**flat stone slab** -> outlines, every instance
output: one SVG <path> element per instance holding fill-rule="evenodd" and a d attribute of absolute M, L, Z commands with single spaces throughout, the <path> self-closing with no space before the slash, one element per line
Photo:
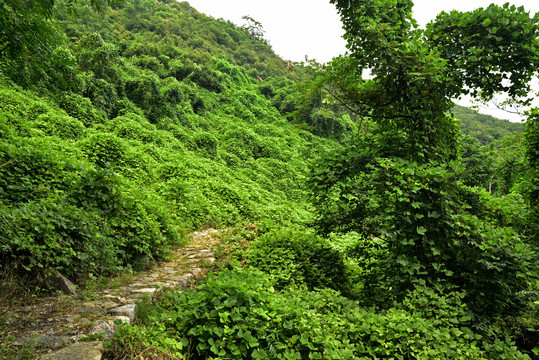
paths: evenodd
<path fill-rule="evenodd" d="M 150 288 L 146 288 L 134 289 L 130 291 L 133 293 L 146 293 L 150 294 L 155 292 L 158 290 L 154 287 Z"/>
<path fill-rule="evenodd" d="M 56 350 L 65 346 L 73 343 L 74 341 L 71 337 L 67 336 L 63 336 L 42 334 L 36 335 L 25 335 L 17 339 L 14 344 L 19 346 L 25 344 L 30 344 L 34 347 L 38 349 L 49 349 Z"/>
<path fill-rule="evenodd" d="M 131 322 L 130 318 L 126 316 L 115 316 L 113 319 L 113 321 L 119 320 L 121 323 L 126 324 L 130 324 Z"/>
<path fill-rule="evenodd" d="M 101 360 L 104 349 L 103 342 L 97 341 L 92 342 L 80 342 L 50 354 L 47 354 L 39 358 L 41 360 Z"/>
<path fill-rule="evenodd" d="M 92 335 L 104 333 L 105 339 L 111 339 L 114 337 L 115 331 L 115 325 L 112 320 L 105 321 L 107 320 L 100 320 L 92 326 L 89 332 Z"/>
<path fill-rule="evenodd" d="M 129 318 L 132 323 L 135 319 L 135 304 L 129 304 L 115 308 L 109 309 L 108 312 L 113 315 L 121 316 L 125 316 Z"/>

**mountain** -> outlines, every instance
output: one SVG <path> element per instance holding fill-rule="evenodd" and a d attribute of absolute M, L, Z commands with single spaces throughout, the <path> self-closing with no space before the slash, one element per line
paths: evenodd
<path fill-rule="evenodd" d="M 97 14 L 90 5 L 79 6 L 75 15 L 59 3 L 50 25 L 60 34 L 61 44 L 50 52 L 50 60 L 45 62 L 15 59 L 6 62 L 0 82 L 0 218 L 0 244 L 3 254 L 2 267 L 11 267 L 15 273 L 38 281 L 45 276 L 39 269 L 58 269 L 73 280 L 116 273 L 127 267 L 137 267 L 140 258 L 161 259 L 171 244 L 179 244 L 187 232 L 209 226 L 223 227 L 248 222 L 300 223 L 309 218 L 303 181 L 307 171 L 309 158 L 328 142 L 294 126 L 282 115 L 293 109 L 293 83 L 304 76 L 301 66 L 284 61 L 275 55 L 267 43 L 249 28 L 238 27 L 229 22 L 206 17 L 184 2 L 168 1 L 130 1 Z"/>
<path fill-rule="evenodd" d="M 507 120 L 499 119 L 489 115 L 481 114 L 475 110 L 458 105 L 451 111 L 460 122 L 461 131 L 464 135 L 468 135 L 479 140 L 481 145 L 486 145 L 490 143 L 512 134 L 522 132 L 525 128 L 519 123 L 511 122 Z"/>

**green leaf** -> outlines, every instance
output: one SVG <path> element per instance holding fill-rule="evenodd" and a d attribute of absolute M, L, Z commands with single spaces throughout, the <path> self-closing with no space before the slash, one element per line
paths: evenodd
<path fill-rule="evenodd" d="M 417 228 L 417 233 L 420 235 L 425 235 L 426 231 L 427 231 L 425 227 L 421 226 L 420 226 L 418 227 Z"/>

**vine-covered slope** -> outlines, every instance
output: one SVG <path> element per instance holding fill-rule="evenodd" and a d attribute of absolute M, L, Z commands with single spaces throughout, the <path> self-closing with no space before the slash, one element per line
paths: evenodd
<path fill-rule="evenodd" d="M 52 51 L 50 60 L 42 63 L 17 59 L 5 62 L 0 87 L 0 201 L 2 264 L 16 273 L 27 274 L 56 268 L 73 278 L 112 273 L 126 266 L 136 266 L 140 257 L 161 258 L 170 244 L 180 243 L 184 232 L 207 226 L 225 226 L 247 221 L 300 222 L 307 217 L 302 184 L 309 157 L 323 141 L 292 126 L 282 114 L 287 112 L 287 98 L 294 80 L 302 76 L 302 69 L 278 58 L 264 41 L 243 28 L 201 14 L 184 2 L 129 1 L 116 8 L 106 8 L 100 15 L 90 7 L 79 6 L 75 15 L 57 5 L 54 24 L 62 43 Z"/>

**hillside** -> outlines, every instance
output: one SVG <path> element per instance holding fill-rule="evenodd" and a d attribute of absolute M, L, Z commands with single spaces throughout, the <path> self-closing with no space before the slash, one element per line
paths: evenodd
<path fill-rule="evenodd" d="M 524 129 L 521 123 L 515 123 L 505 120 L 499 119 L 489 115 L 481 114 L 475 110 L 457 105 L 452 111 L 456 118 L 460 121 L 460 125 L 462 133 L 478 139 L 481 145 L 486 145 L 509 135 L 522 132 Z"/>
<path fill-rule="evenodd" d="M 292 67 L 274 54 L 265 42 L 233 24 L 202 15 L 186 3 L 137 1 L 98 14 L 89 6 L 79 8 L 74 18 L 65 8 L 57 7 L 57 28 L 66 30 L 63 42 L 51 54 L 51 61 L 46 63 L 9 61 L 0 84 L 1 132 L 0 170 L 2 266 L 24 277 L 31 271 L 36 281 L 47 275 L 35 270 L 56 268 L 74 280 L 115 273 L 126 267 L 137 267 L 138 259 L 146 257 L 156 260 L 164 256 L 169 245 L 181 243 L 183 234 L 207 226 L 226 226 L 250 222 L 300 223 L 308 219 L 303 184 L 309 157 L 325 142 L 293 127 L 282 114 L 293 81 L 302 76 L 301 68 Z M 21 84 L 34 84 L 25 90 L 7 77 Z"/>

